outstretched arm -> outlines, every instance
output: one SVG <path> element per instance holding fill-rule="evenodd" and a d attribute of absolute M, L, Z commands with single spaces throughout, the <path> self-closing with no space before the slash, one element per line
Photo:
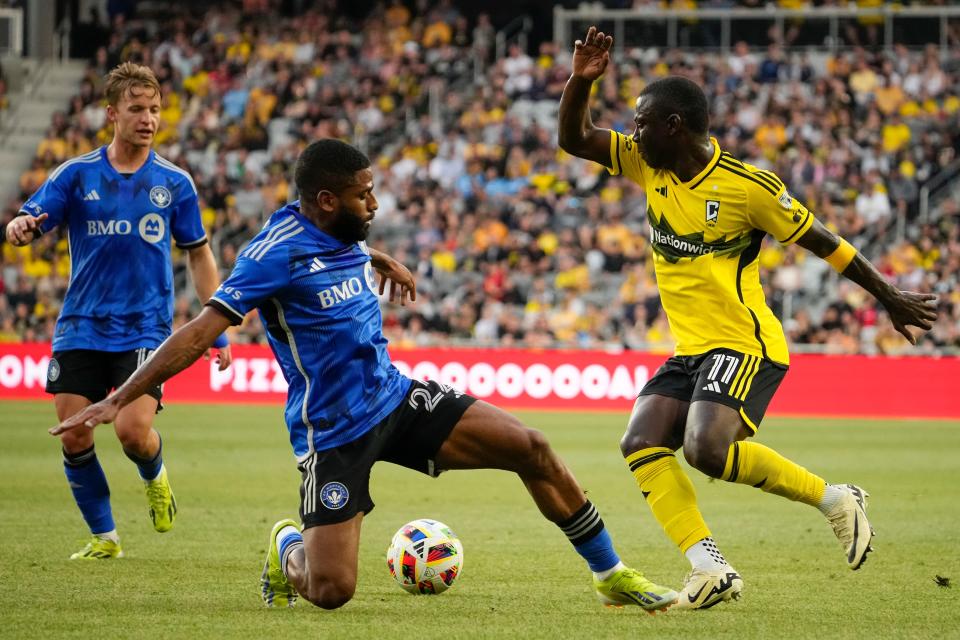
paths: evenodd
<path fill-rule="evenodd" d="M 561 148 L 573 155 L 611 167 L 610 150 L 610 130 L 598 128 L 593 124 L 589 111 L 589 97 L 592 83 L 602 75 L 605 70 L 610 58 L 609 52 L 613 39 L 591 26 L 583 41 L 576 40 L 573 58 L 573 72 L 566 85 L 560 101 L 558 121 L 558 143 Z"/>
<path fill-rule="evenodd" d="M 198 298 L 202 305 L 206 303 L 216 290 L 220 283 L 214 256 L 209 244 L 205 242 L 203 245 L 188 250 L 188 267 L 191 273 Z M 218 351 L 217 359 L 220 372 L 229 367 L 232 361 L 231 349 L 225 335 L 221 335 L 213 345 Z"/>
<path fill-rule="evenodd" d="M 916 344 L 916 338 L 907 327 L 914 326 L 926 331 L 930 329 L 937 316 L 935 301 L 936 295 L 905 291 L 901 291 L 887 282 L 871 263 L 850 244 L 824 227 L 819 221 L 815 220 L 809 230 L 797 240 L 798 244 L 826 261 L 843 276 L 859 285 L 877 299 L 887 311 L 894 327 L 912 344 Z"/>
<path fill-rule="evenodd" d="M 49 430 L 52 435 L 58 435 L 68 430 L 83 426 L 91 429 L 100 424 L 113 422 L 119 410 L 142 395 L 149 389 L 164 382 L 196 361 L 211 345 L 214 341 L 231 323 L 224 315 L 210 307 L 205 307 L 197 317 L 172 334 L 130 378 L 107 398 L 88 407 Z"/>
<path fill-rule="evenodd" d="M 48 213 L 43 213 L 38 216 L 34 216 L 27 214 L 21 214 L 8 223 L 5 229 L 5 235 L 7 242 L 14 246 L 24 246 L 29 244 L 36 238 L 42 234 L 41 225 L 48 217 Z"/>

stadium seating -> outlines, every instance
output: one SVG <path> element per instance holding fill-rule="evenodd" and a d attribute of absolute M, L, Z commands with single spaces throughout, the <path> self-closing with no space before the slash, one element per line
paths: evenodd
<path fill-rule="evenodd" d="M 164 105 L 157 151 L 191 171 L 200 191 L 203 214 L 220 267 L 225 273 L 271 211 L 292 196 L 291 165 L 306 141 L 328 136 L 342 137 L 366 149 L 375 165 L 380 209 L 371 243 L 394 254 L 419 275 L 420 300 L 411 308 L 384 307 L 387 337 L 398 344 L 429 345 L 454 343 L 671 350 L 670 332 L 659 304 L 646 237 L 645 194 L 634 185 L 556 150 L 556 107 L 569 71 L 569 53 L 550 42 L 540 44 L 534 57 L 514 46 L 502 59 L 494 60 L 490 23 L 465 18 L 447 1 L 425 14 L 416 16 L 396 2 L 357 25 L 313 12 L 292 21 L 255 22 L 235 11 L 175 15 L 156 32 L 130 20 L 93 59 L 81 91 L 53 121 L 33 164 L 20 180 L 20 198 L 4 208 L 5 222 L 58 162 L 109 141 L 100 99 L 101 77 L 115 64 L 128 58 L 154 67 L 164 88 Z M 854 47 L 833 58 L 824 51 L 786 52 L 774 43 L 766 51 L 737 46 L 728 57 L 711 57 L 675 51 L 626 50 L 597 85 L 594 98 L 597 124 L 626 132 L 631 126 L 634 99 L 647 81 L 668 74 L 684 74 L 702 83 L 711 102 L 712 130 L 725 150 L 775 173 L 830 227 L 844 235 L 901 288 L 941 293 L 941 318 L 919 347 L 927 351 L 960 348 L 960 207 L 948 199 L 925 224 L 918 220 L 918 188 L 956 158 L 960 143 L 960 49 L 943 61 L 937 47 L 914 51 L 899 46 L 892 56 Z M 761 255 L 767 297 L 795 348 L 846 353 L 900 353 L 907 347 L 873 300 L 802 250 L 768 241 Z M 4 245 L 0 292 L 0 341 L 48 341 L 70 273 L 65 237 L 52 232 L 26 249 Z M 177 325 L 197 312 L 181 255 L 175 266 L 178 284 Z M 253 315 L 234 334 L 235 342 L 263 341 L 263 330 Z"/>

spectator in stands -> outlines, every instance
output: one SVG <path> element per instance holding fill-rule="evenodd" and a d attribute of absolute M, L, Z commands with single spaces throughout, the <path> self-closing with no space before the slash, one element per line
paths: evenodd
<path fill-rule="evenodd" d="M 547 318 L 568 291 L 586 319 L 573 342 L 643 348 L 647 339 L 670 341 L 655 304 L 656 292 L 645 247 L 647 202 L 642 191 L 556 151 L 551 135 L 557 99 L 569 72 L 552 43 L 535 43 L 536 60 L 517 47 L 475 79 L 474 59 L 493 61 L 495 30 L 488 15 L 462 16 L 449 1 L 427 9 L 393 0 L 358 22 L 309 10 L 292 19 L 251 24 L 229 6 L 198 16 L 180 7 L 148 34 L 131 21 L 119 21 L 112 40 L 97 52 L 87 79 L 22 180 L 31 184 L 56 165 L 56 153 L 101 143 L 106 135 L 96 77 L 122 55 L 152 56 L 170 97 L 160 153 L 189 168 L 196 179 L 214 249 L 226 269 L 279 200 L 287 198 L 292 160 L 307 141 L 330 135 L 363 144 L 379 168 L 378 242 L 407 260 L 431 286 L 430 314 L 418 309 L 397 312 L 397 331 L 414 344 L 474 338 L 473 321 L 496 322 L 504 340 L 550 346 L 558 343 Z M 919 188 L 950 163 L 960 145 L 960 91 L 956 53 L 897 47 L 892 55 L 866 50 L 794 56 L 775 46 L 761 51 L 739 41 L 730 56 L 702 56 L 675 51 L 628 51 L 623 65 L 610 69 L 598 87 L 606 127 L 624 130 L 631 125 L 630 98 L 658 75 L 681 74 L 696 78 L 711 99 L 711 129 L 726 150 L 783 176 L 792 193 L 871 258 L 890 265 L 887 278 L 898 283 L 916 277 L 901 244 L 915 248 L 931 281 L 919 280 L 926 291 L 958 278 L 949 256 L 959 253 L 955 207 L 948 198 L 928 235 L 939 256 L 924 251 L 917 224 Z M 830 336 L 820 329 L 826 306 L 839 295 L 835 280 L 770 245 L 768 298 L 810 327 L 790 336 L 795 341 L 824 345 Z M 68 280 L 65 240 L 51 236 L 32 246 L 27 254 L 4 252 L 5 297 L 16 290 L 19 274 L 33 273 L 32 289 L 49 286 L 52 300 L 61 299 Z M 481 286 L 471 296 L 470 312 L 460 304 L 471 281 L 481 283 L 494 266 L 510 275 L 493 296 Z M 941 294 L 941 316 L 955 328 L 935 340 L 955 344 L 960 301 L 946 294 Z M 878 349 L 865 323 L 831 329 L 858 337 L 860 351 Z M 447 43 L 424 38 L 437 16 L 446 16 L 451 35 Z M 259 324 L 251 320 L 239 330 L 238 339 L 259 340 Z M 29 326 L 38 340 L 48 339 L 41 316 Z M 568 285 L 583 276 L 569 266 L 585 266 L 587 287 Z M 627 329 L 605 334 L 600 318 Z M 0 306 L 0 322 L 14 314 L 17 305 Z M 175 272 L 181 290 L 186 274 L 180 261 Z M 431 87 L 440 100 L 431 107 Z"/>

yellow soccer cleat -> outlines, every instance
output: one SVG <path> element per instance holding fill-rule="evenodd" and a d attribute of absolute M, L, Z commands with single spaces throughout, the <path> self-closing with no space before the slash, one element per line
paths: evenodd
<path fill-rule="evenodd" d="M 155 530 L 162 533 L 170 530 L 173 526 L 177 511 L 177 506 L 175 498 L 170 487 L 165 466 L 161 466 L 161 471 L 155 479 L 145 482 L 146 493 L 150 507 L 149 512 Z"/>
<path fill-rule="evenodd" d="M 676 602 L 678 595 L 674 590 L 656 584 L 645 578 L 641 572 L 625 567 L 610 576 L 605 580 L 594 579 L 594 585 L 597 597 L 603 605 L 619 607 L 626 605 L 635 605 L 639 606 L 650 614 L 665 610 Z"/>
<path fill-rule="evenodd" d="M 678 609 L 706 609 L 725 601 L 736 600 L 740 598 L 743 587 L 743 580 L 733 567 L 727 565 L 721 569 L 710 571 L 695 568 L 687 577 L 677 603 Z"/>
<path fill-rule="evenodd" d="M 859 569 L 866 559 L 867 554 L 872 551 L 871 542 L 874 532 L 866 516 L 867 498 L 870 494 L 855 485 L 849 484 L 844 486 L 835 485 L 842 489 L 843 495 L 826 515 L 831 526 L 846 554 L 846 559 L 850 569 L 855 570 Z"/>
<path fill-rule="evenodd" d="M 111 540 L 94 535 L 80 551 L 73 553 L 70 557 L 71 560 L 94 560 L 118 558 L 124 557 L 124 554 L 119 543 Z"/>
<path fill-rule="evenodd" d="M 289 582 L 280 565 L 279 548 L 277 542 L 277 536 L 284 527 L 289 526 L 297 527 L 296 522 L 290 519 L 285 519 L 277 522 L 272 529 L 269 540 L 267 556 L 260 580 L 261 586 L 261 594 L 266 607 L 292 607 L 296 602 L 298 595 L 294 587 Z"/>

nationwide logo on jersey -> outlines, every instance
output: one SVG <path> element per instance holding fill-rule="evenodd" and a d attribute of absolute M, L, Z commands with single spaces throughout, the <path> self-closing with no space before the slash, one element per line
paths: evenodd
<path fill-rule="evenodd" d="M 155 244 L 163 240 L 165 233 L 165 224 L 164 219 L 158 214 L 154 213 L 150 213 L 142 217 L 140 221 L 138 230 L 141 238 L 150 243 Z"/>
<path fill-rule="evenodd" d="M 713 200 L 706 200 L 706 208 L 705 221 L 707 226 L 714 227 L 718 221 L 720 202 Z"/>
<path fill-rule="evenodd" d="M 172 200 L 172 196 L 169 190 L 163 186 L 155 186 L 150 190 L 149 197 L 151 202 L 158 208 L 163 208 L 168 207 Z"/>
<path fill-rule="evenodd" d="M 334 510 L 338 510 L 344 507 L 347 503 L 349 499 L 349 492 L 345 486 L 339 482 L 329 482 L 320 489 L 320 496 L 322 504 L 329 509 Z"/>
<path fill-rule="evenodd" d="M 655 252 L 669 262 L 675 263 L 684 258 L 694 259 L 711 253 L 721 255 L 738 255 L 750 245 L 751 239 L 747 233 L 728 240 L 725 236 L 717 240 L 709 242 L 704 241 L 704 231 L 687 234 L 679 234 L 674 230 L 665 216 L 657 219 L 651 206 L 648 205 L 647 213 L 650 230 L 650 238 L 652 247 Z"/>

